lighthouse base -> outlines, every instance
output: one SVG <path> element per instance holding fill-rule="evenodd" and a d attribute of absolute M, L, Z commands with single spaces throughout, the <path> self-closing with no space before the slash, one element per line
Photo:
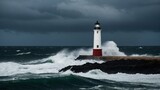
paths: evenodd
<path fill-rule="evenodd" d="M 102 56 L 102 49 L 93 49 L 93 56 Z"/>

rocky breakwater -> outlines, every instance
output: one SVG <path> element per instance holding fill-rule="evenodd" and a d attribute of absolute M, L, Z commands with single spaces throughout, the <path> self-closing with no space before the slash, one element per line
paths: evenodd
<path fill-rule="evenodd" d="M 100 69 L 100 70 L 109 74 L 114 74 L 119 72 L 124 73 L 133 74 L 137 73 L 148 74 L 160 74 L 160 57 L 139 57 L 123 56 L 104 56 L 100 57 L 88 56 L 80 56 L 75 60 L 89 60 L 87 59 L 94 60 L 92 59 L 97 60 L 104 60 L 104 62 L 100 64 L 98 63 L 87 63 L 83 65 L 76 65 L 68 66 L 60 70 L 60 72 L 64 72 L 65 71 L 70 70 L 76 73 L 81 72 L 87 72 L 94 69 Z"/>

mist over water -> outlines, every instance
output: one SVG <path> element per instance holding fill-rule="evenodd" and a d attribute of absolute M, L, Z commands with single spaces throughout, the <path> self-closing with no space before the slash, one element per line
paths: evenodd
<path fill-rule="evenodd" d="M 128 74 L 122 73 L 112 74 L 108 74 L 100 70 L 94 69 L 96 70 L 92 70 L 86 73 L 75 73 L 69 70 L 65 72 L 59 72 L 61 69 L 70 65 L 82 65 L 86 63 L 101 63 L 105 62 L 100 60 L 99 61 L 95 60 L 84 60 L 78 61 L 80 60 L 74 60 L 80 55 L 92 55 L 92 48 L 88 48 L 84 49 L 82 48 L 78 48 L 80 49 L 73 50 L 63 49 L 60 51 L 46 58 L 24 62 L 11 62 L 13 61 L 5 62 L 0 62 L 0 81 L 20 80 L 26 80 L 40 78 L 52 78 L 59 77 L 59 78 L 72 75 L 94 79 L 99 80 L 112 80 L 118 82 L 128 82 L 132 83 L 136 82 L 141 83 L 154 83 L 159 86 L 155 86 L 158 87 L 159 87 L 160 83 L 160 74 L 151 74 L 147 75 L 143 74 Z M 103 54 L 105 56 L 128 56 L 124 53 L 126 52 L 119 51 L 121 50 L 117 47 L 117 44 L 113 41 L 108 41 L 102 44 Z M 16 50 L 17 56 L 22 55 L 28 55 L 32 54 L 32 51 L 22 52 L 20 51 L 22 50 Z M 138 52 L 137 54 L 133 54 L 132 56 L 139 56 Z M 147 54 L 144 55 L 147 56 Z"/>

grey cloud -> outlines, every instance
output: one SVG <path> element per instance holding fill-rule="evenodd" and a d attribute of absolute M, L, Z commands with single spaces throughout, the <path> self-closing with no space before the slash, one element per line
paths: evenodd
<path fill-rule="evenodd" d="M 103 31 L 105 31 L 109 32 L 110 31 L 143 31 L 147 30 L 150 31 L 160 31 L 160 9 L 159 11 L 160 5 L 160 1 L 158 0 L 1 0 L 0 3 L 0 29 L 3 30 L 12 30 L 20 32 L 71 32 L 69 31 L 80 32 L 91 31 L 93 24 L 96 20 L 100 20 L 102 24 L 103 29 L 107 29 Z"/>
<path fill-rule="evenodd" d="M 136 8 L 150 6 L 160 5 L 160 1 L 158 0 L 102 0 L 96 1 L 98 0 L 92 0 L 92 3 L 96 5 L 106 6 L 107 5 L 115 7 L 118 9 L 125 9 Z M 91 0 L 87 0 L 89 1 Z"/>
<path fill-rule="evenodd" d="M 57 5 L 53 5 L 56 4 L 50 0 L 47 0 L 51 2 L 49 3 L 53 3 L 52 4 L 46 3 L 42 3 L 45 2 L 47 1 L 43 1 L 39 0 L 41 3 L 37 4 L 38 1 L 38 0 L 33 1 L 32 3 L 30 2 L 29 4 L 29 1 L 32 1 L 32 0 L 29 0 L 27 3 L 26 0 L 22 0 L 23 1 L 25 2 L 17 2 L 20 1 L 20 0 L 14 1 L 10 1 L 9 3 L 9 0 L 4 1 L 2 0 L 1 2 L 2 6 L 1 4 L 1 9 L 0 9 L 1 11 L 0 16 L 1 16 L 0 18 L 3 19 L 8 19 L 13 20 L 11 19 L 20 20 L 26 20 L 43 19 L 49 19 L 61 17 L 68 17 L 72 18 L 80 16 L 80 13 L 76 11 L 70 10 L 65 10 L 57 8 Z M 33 2 L 35 4 L 32 4 Z M 36 3 L 35 1 L 36 1 L 37 1 Z M 71 13 L 73 14 L 70 14 Z"/>

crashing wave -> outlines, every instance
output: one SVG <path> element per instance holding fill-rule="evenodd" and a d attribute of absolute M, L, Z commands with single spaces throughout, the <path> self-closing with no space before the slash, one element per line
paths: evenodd
<path fill-rule="evenodd" d="M 92 53 L 92 48 L 87 48 L 89 49 L 78 49 L 73 51 L 63 50 L 54 55 L 44 59 L 31 61 L 24 64 L 23 63 L 9 62 L 1 62 L 0 65 L 0 76 L 10 76 L 20 74 L 24 74 L 31 73 L 35 74 L 52 73 L 59 73 L 59 70 L 67 66 L 72 65 L 82 65 L 88 63 L 103 63 L 104 61 L 89 60 L 75 61 L 74 59 L 78 57 L 80 55 L 91 55 Z M 72 74 L 81 76 L 86 77 L 97 79 L 104 79 L 120 81 L 146 81 L 151 82 L 150 80 L 156 81 L 156 82 L 160 81 L 160 74 L 152 75 L 136 74 L 132 75 L 122 73 L 114 74 L 108 74 L 103 72 L 99 70 L 92 70 L 86 73 L 74 73 L 70 71 L 68 71 L 60 74 Z M 126 56 L 126 54 L 125 53 L 120 51 L 115 42 L 111 41 L 109 41 L 103 44 L 102 45 L 103 53 L 104 55 L 115 56 Z M 31 54 L 30 53 L 32 52 L 28 52 L 24 53 L 18 53 L 17 55 Z"/>
<path fill-rule="evenodd" d="M 26 52 L 24 53 L 19 53 L 15 55 L 24 55 L 31 54 L 31 52 Z"/>

